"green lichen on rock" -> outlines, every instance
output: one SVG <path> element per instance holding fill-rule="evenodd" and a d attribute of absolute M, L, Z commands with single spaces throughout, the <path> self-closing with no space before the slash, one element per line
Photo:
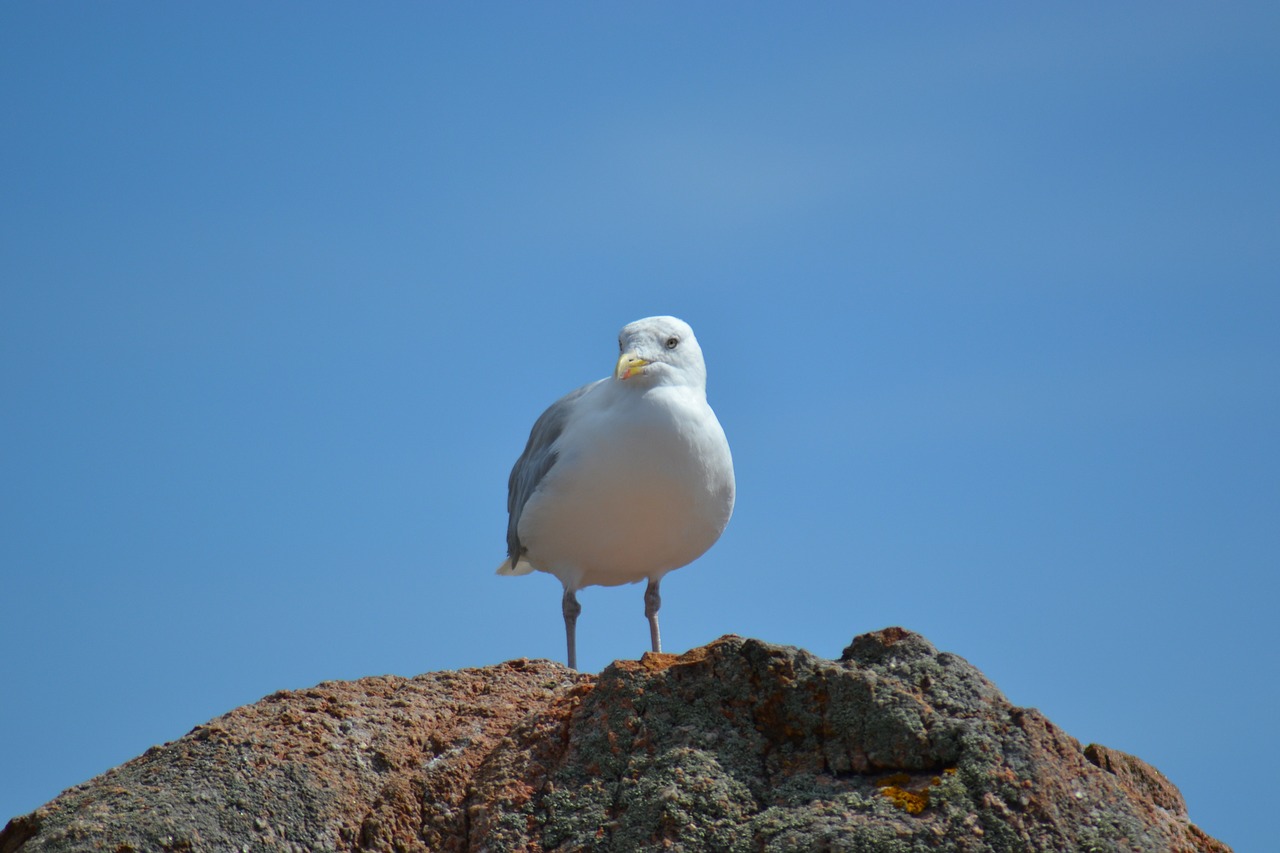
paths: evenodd
<path fill-rule="evenodd" d="M 839 850 L 1068 850 L 1077 827 L 1097 846 L 1138 840 L 1138 849 L 1162 850 L 1160 838 L 1138 830 L 1137 818 L 1123 809 L 1105 821 L 1091 816 L 1101 805 L 1113 810 L 1125 803 L 1099 774 L 1048 803 L 1045 789 L 1061 788 L 1060 771 L 1040 766 L 1045 746 L 1075 759 L 1080 747 L 1033 711 L 1014 708 L 980 672 L 955 655 L 941 654 L 920 636 L 894 629 L 857 638 L 839 661 L 827 661 L 796 649 L 730 637 L 680 658 L 649 656 L 642 663 L 622 662 L 605 671 L 574 719 L 566 764 L 555 776 L 557 791 L 577 790 L 573 816 L 560 805 L 540 836 L 528 840 L 547 849 L 696 850 L 820 849 Z M 882 782 L 889 771 L 897 784 Z"/>

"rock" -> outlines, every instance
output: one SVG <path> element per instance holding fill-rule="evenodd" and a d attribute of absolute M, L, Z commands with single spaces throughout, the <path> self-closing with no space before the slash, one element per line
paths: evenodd
<path fill-rule="evenodd" d="M 198 727 L 188 734 L 68 791 L 0 831 L 0 853 L 86 850 L 127 851 L 237 850 L 514 851 L 518 850 L 851 851 L 1230 851 L 1190 823 L 1180 792 L 1156 770 L 1134 757 L 1099 745 L 1082 746 L 1034 710 L 1015 707 L 975 668 L 909 631 L 893 628 L 857 637 L 837 662 L 801 650 L 730 636 L 682 655 L 646 654 L 640 661 L 618 661 L 593 678 L 549 662 L 520 660 L 481 669 L 325 683 L 309 690 L 278 693 Z"/>

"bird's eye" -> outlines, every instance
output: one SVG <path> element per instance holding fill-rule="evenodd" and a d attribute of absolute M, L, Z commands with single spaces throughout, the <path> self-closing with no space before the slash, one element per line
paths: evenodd
<path fill-rule="evenodd" d="M 665 345 L 666 349 L 674 349 L 678 346 L 679 342 L 679 338 L 672 336 L 666 340 Z"/>

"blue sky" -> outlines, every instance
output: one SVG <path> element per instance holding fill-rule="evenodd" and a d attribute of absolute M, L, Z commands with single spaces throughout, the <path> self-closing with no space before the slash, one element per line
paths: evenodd
<path fill-rule="evenodd" d="M 1075 737 L 1135 753 L 1164 771 L 1186 794 L 1193 821 L 1239 849 L 1260 849 L 1272 836 L 1266 813 L 1237 791 L 1265 789 L 1275 762 L 1276 571 L 1280 542 L 1280 111 L 1280 13 L 1267 4 L 810 4 L 798 10 L 763 4 L 5 4 L 0 9 L 0 436 L 0 820 L 30 810 L 67 788 L 238 705 L 324 680 L 480 666 L 522 656 L 564 659 L 558 583 L 551 577 L 496 578 L 504 550 L 506 475 L 544 405 L 612 368 L 618 327 L 644 315 L 674 313 L 694 325 L 708 360 L 709 394 L 735 450 L 739 506 L 721 543 L 664 583 L 663 640 L 678 652 L 732 632 L 836 656 L 855 634 L 899 623 L 981 667 L 1016 703 L 1038 707 Z M 641 586 L 583 591 L 579 662 L 591 672 L 646 648 Z"/>

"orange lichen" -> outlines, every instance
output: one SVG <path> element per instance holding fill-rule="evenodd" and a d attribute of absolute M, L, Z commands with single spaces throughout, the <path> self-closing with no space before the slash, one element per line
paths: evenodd
<path fill-rule="evenodd" d="M 924 787 L 912 789 L 906 787 L 911 781 L 911 777 L 906 772 L 898 772 L 882 778 L 875 783 L 880 789 L 881 795 L 891 800 L 897 806 L 912 815 L 921 813 L 930 803 L 929 788 L 940 785 L 943 779 L 934 775 Z M 956 773 L 956 768 L 945 768 L 942 773 L 949 776 Z"/>
<path fill-rule="evenodd" d="M 921 813 L 929 804 L 929 796 L 927 788 L 916 791 L 907 790 L 894 785 L 882 787 L 880 793 L 893 802 L 897 806 L 912 815 Z"/>

